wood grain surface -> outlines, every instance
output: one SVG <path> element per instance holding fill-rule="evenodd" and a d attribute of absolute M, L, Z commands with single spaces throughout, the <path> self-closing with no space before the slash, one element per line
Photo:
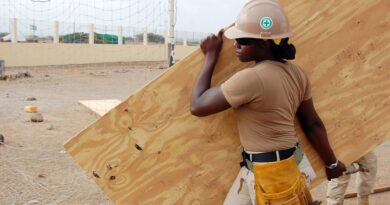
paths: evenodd
<path fill-rule="evenodd" d="M 199 49 L 159 76 L 100 119 L 68 141 L 64 146 L 69 153 L 106 194 L 117 204 L 146 205 L 221 204 L 239 169 L 240 154 L 241 150 L 234 115 L 231 109 L 216 115 L 203 118 L 193 117 L 189 112 L 189 103 L 192 87 L 204 59 Z M 313 97 L 317 109 L 327 128 L 330 142 L 337 156 L 346 163 L 350 163 L 382 143 L 389 138 L 390 124 L 390 72 L 389 68 L 390 54 L 389 16 L 390 2 L 386 0 L 355 1 L 351 0 L 340 1 L 332 0 L 306 1 L 302 0 L 291 1 L 283 0 L 282 3 L 289 16 L 294 35 L 292 42 L 296 45 L 298 52 L 296 63 L 303 67 L 311 79 Z M 221 83 L 237 71 L 254 64 L 241 64 L 234 55 L 233 41 L 225 39 L 223 49 L 213 77 L 213 84 Z M 299 136 L 303 142 L 304 148 L 318 176 L 316 184 L 324 179 L 323 164 L 297 127 Z"/>
<path fill-rule="evenodd" d="M 117 99 L 108 99 L 104 100 L 80 100 L 79 103 L 93 112 L 101 116 L 105 115 L 106 113 L 121 103 L 121 101 Z"/>

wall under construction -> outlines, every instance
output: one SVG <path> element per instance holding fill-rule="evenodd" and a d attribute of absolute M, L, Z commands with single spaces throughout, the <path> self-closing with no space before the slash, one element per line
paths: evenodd
<path fill-rule="evenodd" d="M 149 61 L 162 61 L 167 60 L 168 52 L 166 45 L 120 45 L 96 44 L 92 45 L 86 44 L 56 44 L 34 43 L 0 43 L 0 59 L 5 61 L 5 67 L 26 66 L 64 65 L 71 64 L 100 63 L 113 62 Z M 175 46 L 175 59 L 180 60 L 199 46 L 180 46 Z"/>

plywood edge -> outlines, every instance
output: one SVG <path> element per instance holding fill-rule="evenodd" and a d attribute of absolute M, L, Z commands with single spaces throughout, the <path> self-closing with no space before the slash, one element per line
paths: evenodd
<path fill-rule="evenodd" d="M 121 103 L 121 101 L 117 99 L 106 99 L 102 100 L 80 100 L 79 103 L 90 110 L 96 114 L 100 116 L 102 116 L 104 115 L 117 106 Z"/>

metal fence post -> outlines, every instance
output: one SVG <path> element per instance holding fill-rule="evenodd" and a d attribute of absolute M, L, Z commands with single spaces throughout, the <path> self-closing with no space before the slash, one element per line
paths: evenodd
<path fill-rule="evenodd" d="M 3 75 L 4 70 L 5 72 L 5 61 L 4 60 L 0 60 L 0 77 L 4 76 Z"/>

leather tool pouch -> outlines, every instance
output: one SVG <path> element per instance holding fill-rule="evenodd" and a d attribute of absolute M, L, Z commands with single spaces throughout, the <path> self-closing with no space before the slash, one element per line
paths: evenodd
<path fill-rule="evenodd" d="M 306 185 L 304 177 L 300 172 L 293 155 L 289 158 L 278 162 L 264 163 L 253 163 L 253 169 L 255 177 L 255 185 L 256 197 L 257 205 L 308 205 L 312 202 L 312 198 L 310 193 Z"/>

